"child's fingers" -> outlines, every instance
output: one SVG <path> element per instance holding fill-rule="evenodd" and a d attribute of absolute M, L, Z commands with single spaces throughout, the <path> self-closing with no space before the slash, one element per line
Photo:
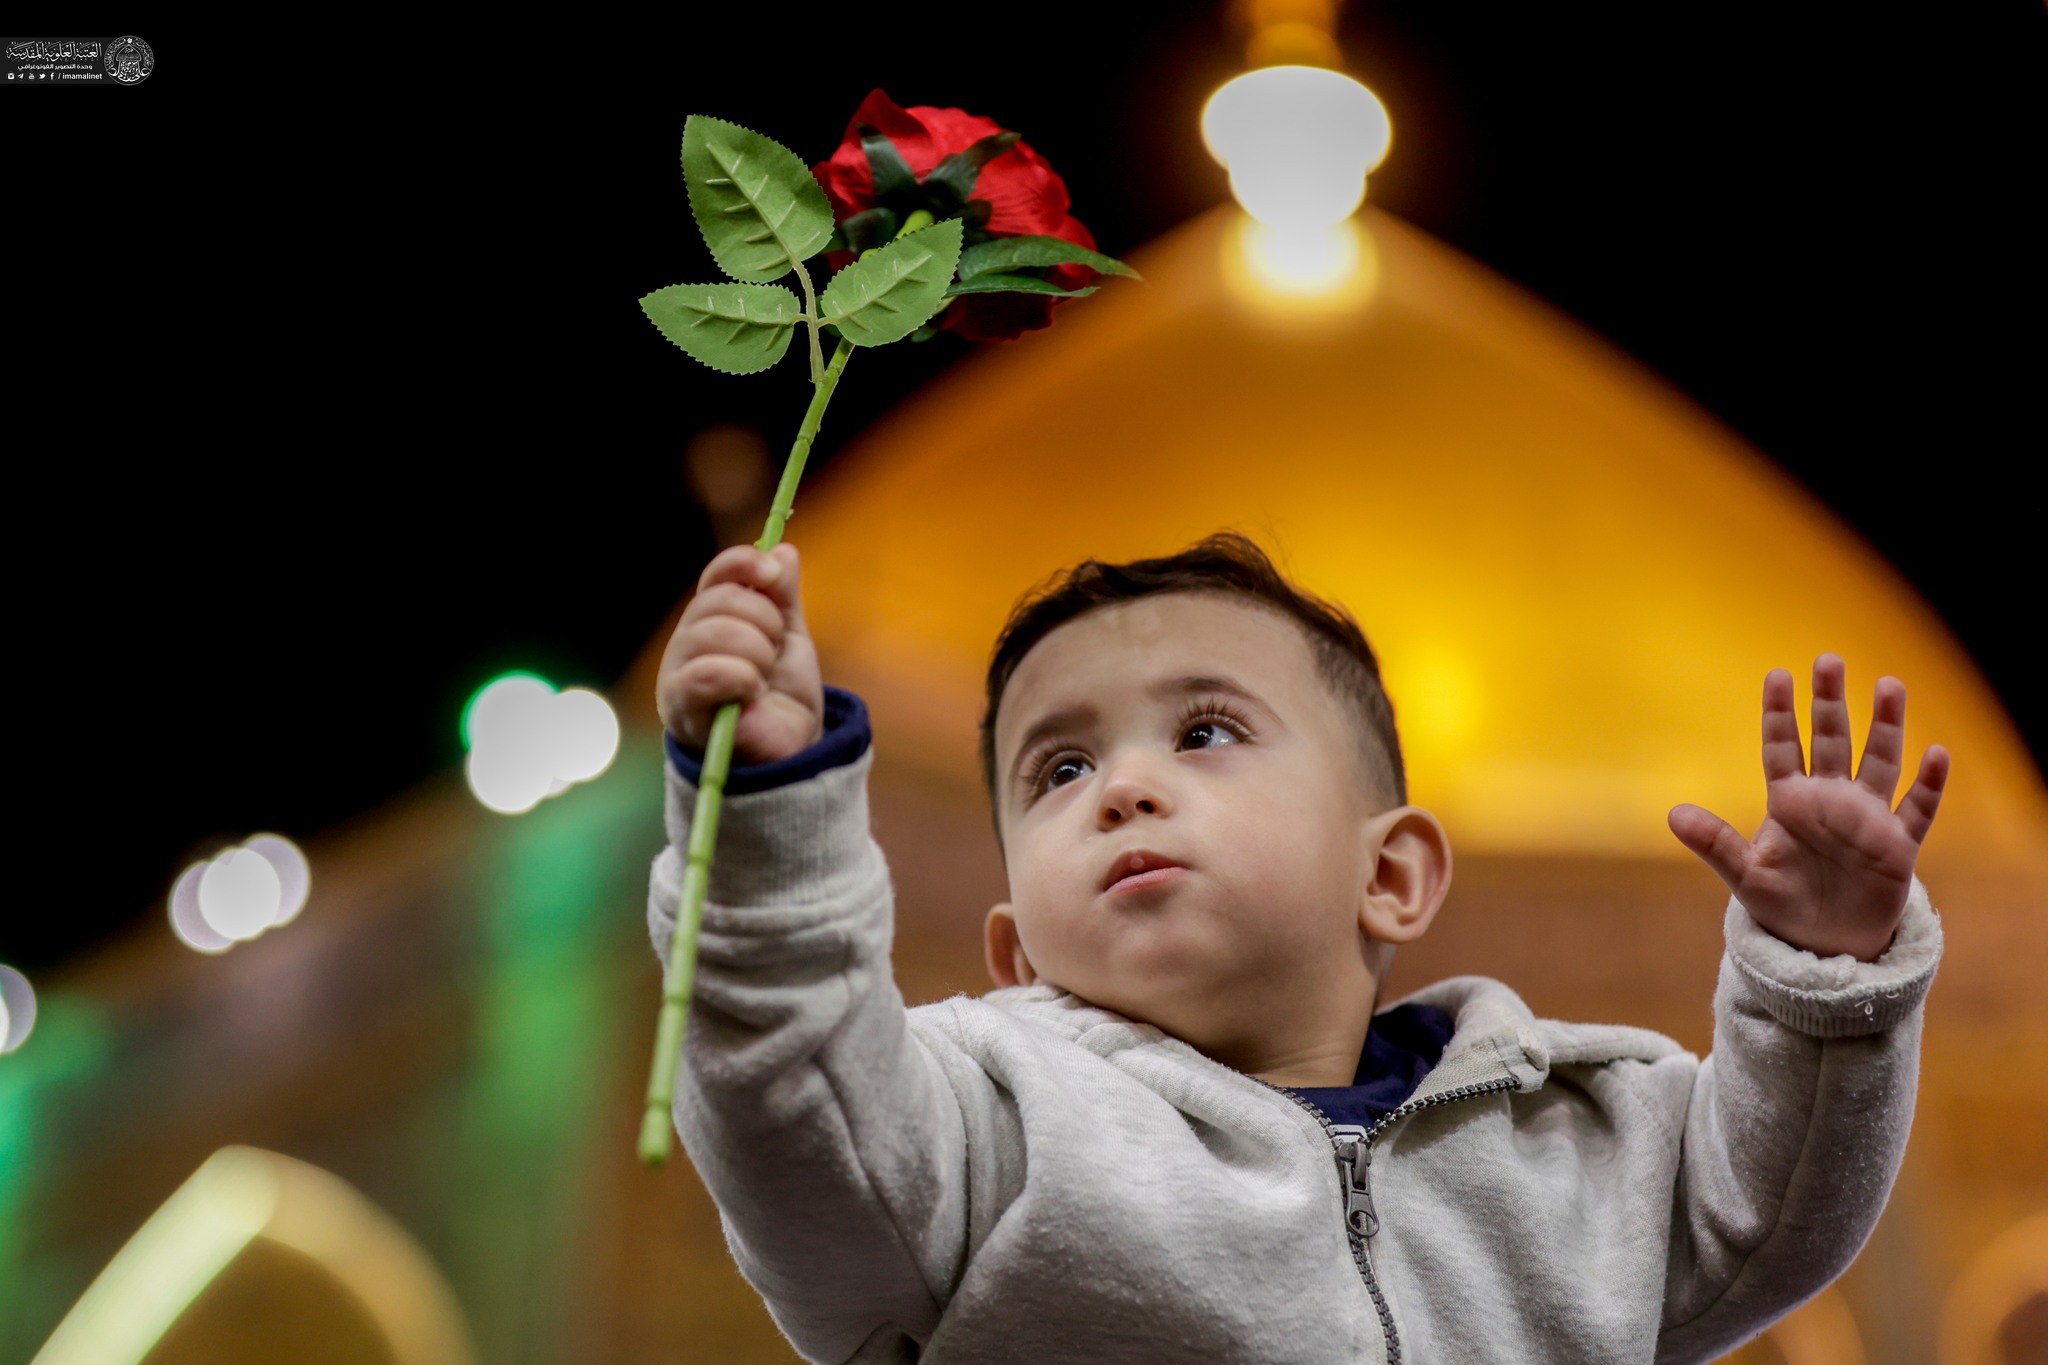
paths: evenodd
<path fill-rule="evenodd" d="M 755 588 L 729 582 L 715 585 L 698 593 L 686 606 L 679 623 L 682 630 L 688 632 L 706 620 L 723 617 L 745 622 L 779 646 L 785 630 L 785 615 L 768 596 Z"/>
<path fill-rule="evenodd" d="M 781 649 L 782 628 L 779 618 L 765 628 L 761 624 L 732 615 L 717 614 L 708 616 L 686 625 L 682 664 L 706 656 L 733 656 L 744 660 L 765 675 L 773 669 Z"/>
<path fill-rule="evenodd" d="M 786 541 L 777 545 L 768 557 L 777 567 L 777 573 L 771 581 L 762 585 L 762 591 L 782 611 L 786 625 L 791 629 L 802 632 L 804 628 L 801 608 L 800 587 L 801 568 L 799 555 L 795 546 Z"/>
<path fill-rule="evenodd" d="M 706 568 L 698 583 L 700 596 L 720 584 L 734 584 L 757 591 L 773 602 L 788 628 L 801 631 L 803 627 L 799 590 L 800 560 L 796 547 L 784 541 L 766 555 L 751 546 L 730 547 L 716 556 Z"/>
<path fill-rule="evenodd" d="M 660 682 L 657 705 L 666 727 L 685 742 L 699 748 L 706 742 L 715 712 L 728 702 L 749 702 L 767 690 L 764 675 L 748 662 L 733 655 L 703 655 L 666 675 Z"/>
<path fill-rule="evenodd" d="M 1949 776 L 1950 756 L 1943 747 L 1936 745 L 1929 748 L 1923 756 L 1915 782 L 1899 805 L 1897 812 L 1905 830 L 1916 844 L 1923 842 L 1937 813 L 1943 791 Z"/>
<path fill-rule="evenodd" d="M 1888 676 L 1879 679 L 1874 692 L 1871 726 L 1856 780 L 1890 806 L 1901 770 L 1906 696 L 1905 686 L 1898 679 Z"/>
<path fill-rule="evenodd" d="M 698 592 L 703 592 L 720 583 L 735 583 L 748 587 L 768 590 L 785 572 L 786 560 L 775 555 L 762 553 L 751 545 L 736 545 L 719 552 L 707 565 L 699 579 Z"/>
<path fill-rule="evenodd" d="M 1790 673 L 1783 669 L 1773 669 L 1767 676 L 1764 689 L 1762 725 L 1762 762 L 1767 783 L 1805 774 L 1805 764 L 1798 724 L 1794 711 L 1794 684 Z"/>
<path fill-rule="evenodd" d="M 1824 653 L 1815 660 L 1813 675 L 1811 761 L 1810 772 L 1813 777 L 1850 777 L 1853 766 L 1853 738 L 1846 698 L 1846 667 L 1838 655 Z"/>
<path fill-rule="evenodd" d="M 1737 889 L 1743 878 L 1749 847 L 1748 841 L 1723 820 L 1697 805 L 1681 804 L 1668 814 L 1669 827 L 1681 843 L 1707 863 L 1733 891 Z"/>

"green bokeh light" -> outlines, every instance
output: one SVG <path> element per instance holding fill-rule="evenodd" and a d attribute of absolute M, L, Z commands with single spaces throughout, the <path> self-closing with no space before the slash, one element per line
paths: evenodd
<path fill-rule="evenodd" d="M 472 721 L 478 702 L 491 688 L 502 682 L 514 679 L 529 679 L 540 683 L 551 691 L 558 690 L 555 684 L 537 673 L 523 669 L 513 669 L 497 675 L 475 690 L 465 704 L 460 717 L 460 731 L 465 752 L 473 749 Z"/>

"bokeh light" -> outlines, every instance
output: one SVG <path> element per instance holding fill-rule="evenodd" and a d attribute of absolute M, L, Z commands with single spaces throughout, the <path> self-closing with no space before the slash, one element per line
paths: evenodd
<path fill-rule="evenodd" d="M 258 853 L 238 847 L 222 854 L 207 865 L 200 878 L 196 894 L 202 919 L 217 933 L 235 940 L 251 940 L 272 924 L 282 903 L 282 885 L 275 868 Z"/>
<path fill-rule="evenodd" d="M 31 984 L 20 971 L 0 963 L 0 1054 L 12 1053 L 24 1043 L 34 1028 L 37 1012 L 36 996 Z"/>
<path fill-rule="evenodd" d="M 1384 107 L 1366 86 L 1340 72 L 1310 66 L 1291 65 L 1260 68 L 1231 79 L 1210 98 L 1202 113 L 1202 135 L 1211 155 L 1229 171 L 1233 194 L 1250 215 L 1271 226 L 1286 229 L 1326 228 L 1347 219 L 1364 200 L 1366 175 L 1383 160 L 1391 144 L 1391 123 Z"/>
<path fill-rule="evenodd" d="M 267 833 L 253 836 L 242 844 L 188 867 L 174 884 L 169 899 L 169 919 L 176 937 L 195 950 L 213 955 L 296 919 L 310 894 L 310 866 L 302 850 L 283 836 Z"/>
<path fill-rule="evenodd" d="M 620 731 L 615 712 L 601 695 L 582 687 L 557 692 L 545 679 L 520 670 L 500 676 L 480 689 L 465 708 L 461 726 L 469 752 L 464 767 L 472 792 L 489 810 L 517 815 L 579 782 L 592 780 L 607 769 L 618 751 Z"/>
<path fill-rule="evenodd" d="M 617 753 L 620 741 L 620 728 L 614 711 L 600 695 L 585 688 L 564 689 L 554 700 L 549 712 L 556 739 L 553 776 L 569 783 L 592 780 L 608 768 Z"/>
<path fill-rule="evenodd" d="M 310 894 L 310 867 L 305 855 L 294 843 L 280 835 L 266 833 L 256 835 L 244 841 L 243 848 L 261 855 L 277 873 L 280 885 L 280 900 L 271 928 L 292 922 L 302 910 Z"/>
<path fill-rule="evenodd" d="M 187 868 L 174 884 L 169 900 L 169 919 L 175 935 L 190 948 L 203 953 L 216 954 L 224 952 L 233 946 L 234 940 L 215 932 L 201 915 L 197 895 L 200 880 L 210 865 L 210 861 L 201 861 Z"/>

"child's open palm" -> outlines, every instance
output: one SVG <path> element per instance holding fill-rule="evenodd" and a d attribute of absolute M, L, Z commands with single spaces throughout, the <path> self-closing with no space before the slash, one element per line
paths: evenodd
<path fill-rule="evenodd" d="M 1845 954 L 1873 962 L 1888 949 L 1904 911 L 1919 848 L 1935 817 L 1949 769 L 1949 754 L 1939 746 L 1930 747 L 1921 759 L 1916 780 L 1895 810 L 1891 801 L 1902 769 L 1905 687 L 1897 678 L 1882 677 L 1876 685 L 1871 726 L 1860 768 L 1851 777 L 1854 748 L 1845 696 L 1845 666 L 1840 657 L 1825 653 L 1814 662 L 1811 767 L 1805 761 L 1794 706 L 1794 683 L 1789 671 L 1773 670 L 1765 680 L 1762 751 L 1768 798 L 1767 815 L 1753 840 L 1745 840 L 1726 822 L 1697 805 L 1679 805 L 1668 816 L 1673 833 L 1720 876 L 1758 925 L 1785 942 L 1824 957 Z"/>

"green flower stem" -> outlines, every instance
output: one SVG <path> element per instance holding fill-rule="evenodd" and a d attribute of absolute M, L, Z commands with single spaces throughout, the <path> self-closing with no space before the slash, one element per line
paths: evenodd
<path fill-rule="evenodd" d="M 687 848 L 678 912 L 671 942 L 639 1146 L 640 1159 L 649 1166 L 663 1165 L 671 1148 L 673 1093 L 694 982 L 697 943 L 741 704 L 733 701 L 718 709 L 709 735 Z M 835 387 L 854 346 L 842 337 L 815 385 L 813 395 L 786 463 L 763 533 L 755 546 L 765 554 L 779 544 L 812 443 Z"/>
<path fill-rule="evenodd" d="M 812 282 L 806 265 L 800 261 L 795 264 L 795 272 L 800 282 L 803 294 L 809 353 L 809 371 L 814 387 L 822 382 L 822 361 L 817 318 L 818 310 Z"/>

